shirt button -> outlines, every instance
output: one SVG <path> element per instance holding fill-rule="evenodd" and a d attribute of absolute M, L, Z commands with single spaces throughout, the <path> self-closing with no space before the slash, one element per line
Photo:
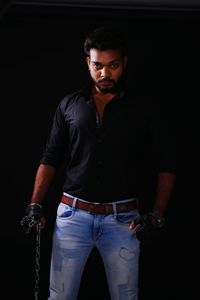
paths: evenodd
<path fill-rule="evenodd" d="M 100 137 L 97 141 L 99 144 L 102 143 L 102 139 Z"/>
<path fill-rule="evenodd" d="M 101 166 L 102 165 L 102 161 L 98 161 L 98 165 Z"/>

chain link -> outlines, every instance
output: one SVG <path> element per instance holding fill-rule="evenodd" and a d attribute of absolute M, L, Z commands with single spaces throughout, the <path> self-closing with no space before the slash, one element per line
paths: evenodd
<path fill-rule="evenodd" d="M 29 234 L 32 229 L 35 228 L 36 230 L 36 240 L 35 267 L 35 279 L 34 296 L 34 300 L 39 300 L 39 291 L 40 273 L 40 251 L 41 233 L 41 225 L 37 219 L 36 221 L 34 217 L 25 216 L 20 222 L 26 234 Z"/>
<path fill-rule="evenodd" d="M 40 249 L 41 233 L 41 227 L 39 223 L 36 228 L 37 233 L 36 234 L 36 250 L 35 267 L 35 286 L 34 290 L 35 300 L 39 300 L 39 290 L 40 274 Z"/>

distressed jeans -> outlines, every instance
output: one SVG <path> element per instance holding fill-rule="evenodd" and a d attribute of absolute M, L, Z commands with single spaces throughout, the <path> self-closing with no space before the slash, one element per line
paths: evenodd
<path fill-rule="evenodd" d="M 129 229 L 129 223 L 139 214 L 137 209 L 127 212 L 110 214 L 106 215 L 102 214 L 93 214 L 76 208 L 76 197 L 72 206 L 60 203 L 57 209 L 57 214 L 53 236 L 52 252 L 50 273 L 49 300 L 77 300 L 81 279 L 88 257 L 94 247 L 96 247 L 101 255 L 105 270 L 110 294 L 112 300 L 138 300 L 138 269 L 140 249 L 140 244 L 134 232 Z M 116 202 L 112 202 L 114 210 Z M 120 201 L 125 202 L 130 200 Z"/>

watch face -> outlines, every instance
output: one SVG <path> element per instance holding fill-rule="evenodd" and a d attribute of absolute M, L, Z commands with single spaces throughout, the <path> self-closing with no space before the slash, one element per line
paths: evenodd
<path fill-rule="evenodd" d="M 152 218 L 153 219 L 152 222 L 154 226 L 159 228 L 163 226 L 164 222 L 164 218 L 161 216 L 160 216 L 157 214 L 153 212 L 151 212 L 150 215 Z"/>
<path fill-rule="evenodd" d="M 161 217 L 157 219 L 158 225 L 158 227 L 162 227 L 164 223 L 164 218 Z"/>

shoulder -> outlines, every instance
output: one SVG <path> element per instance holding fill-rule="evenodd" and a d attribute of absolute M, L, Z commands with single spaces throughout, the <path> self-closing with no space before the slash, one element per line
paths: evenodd
<path fill-rule="evenodd" d="M 78 100 L 82 97 L 82 90 L 78 90 L 78 91 L 73 92 L 65 95 L 58 103 L 56 111 L 59 112 L 64 113 L 67 109 L 71 107 L 75 104 L 76 104 Z"/>
<path fill-rule="evenodd" d="M 78 102 L 80 100 L 86 100 L 90 97 L 91 91 L 91 84 L 87 84 L 87 85 L 83 87 L 78 90 L 75 91 L 68 94 L 63 98 L 61 100 L 58 105 L 60 107 L 63 109 L 67 108 L 69 105 L 73 105 L 73 104 Z"/>
<path fill-rule="evenodd" d="M 78 91 L 73 92 L 66 95 L 60 100 L 59 105 L 62 106 L 68 105 L 69 103 L 77 99 L 81 96 L 82 92 L 82 90 L 78 90 Z"/>

